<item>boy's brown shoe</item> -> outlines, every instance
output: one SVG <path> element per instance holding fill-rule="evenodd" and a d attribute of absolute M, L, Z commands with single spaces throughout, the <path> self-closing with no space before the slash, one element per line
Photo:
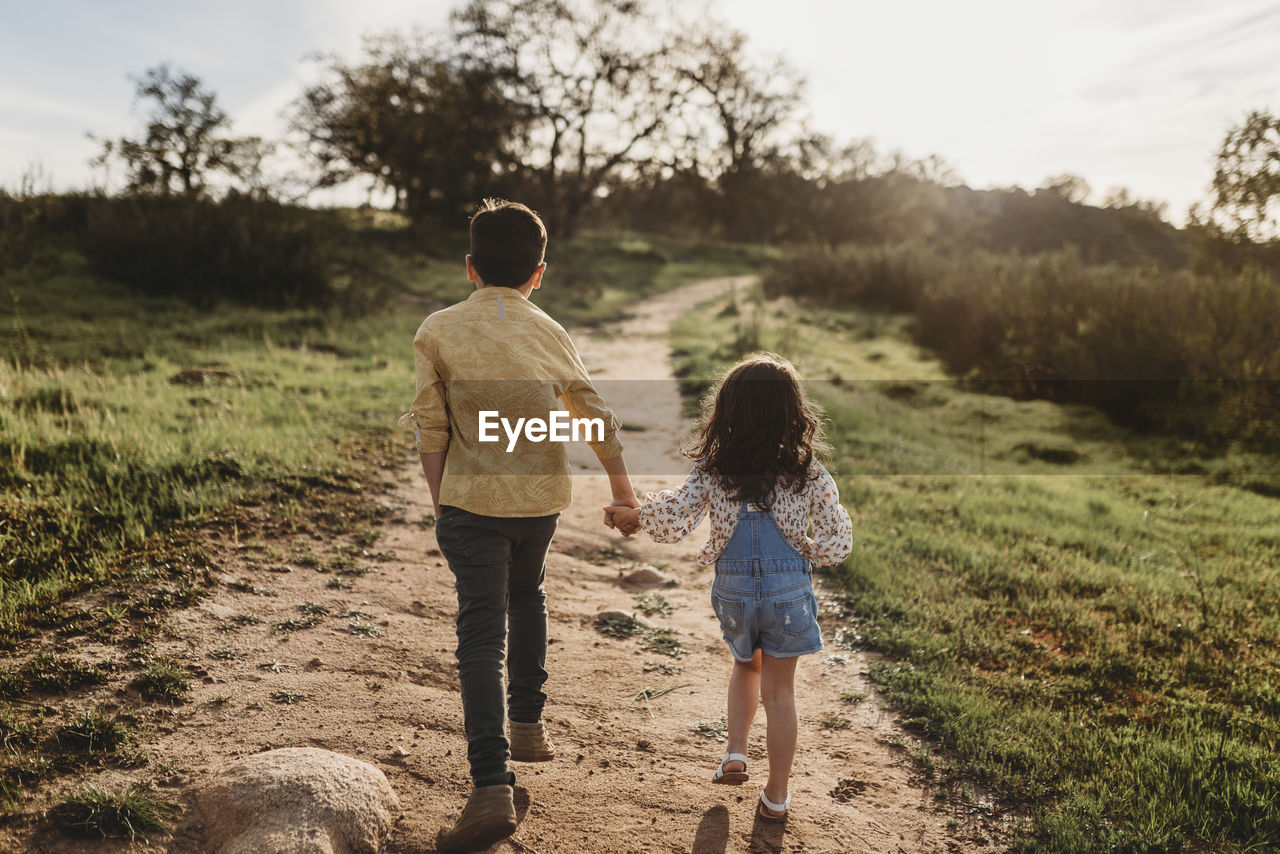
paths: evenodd
<path fill-rule="evenodd" d="M 511 785 L 502 784 L 475 788 L 456 823 L 439 834 L 437 842 L 440 849 L 450 851 L 483 851 L 515 832 L 517 824 L 514 802 L 514 791 Z"/>
<path fill-rule="evenodd" d="M 533 723 L 525 723 L 510 721 L 510 755 L 513 760 L 525 762 L 540 762 L 552 760 L 556 754 L 554 746 L 548 739 L 544 725 L 541 721 Z"/>

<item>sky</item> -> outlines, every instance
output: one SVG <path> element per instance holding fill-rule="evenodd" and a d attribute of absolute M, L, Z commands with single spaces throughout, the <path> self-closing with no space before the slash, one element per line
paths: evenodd
<path fill-rule="evenodd" d="M 1280 3 L 1251 0 L 1018 0 L 899 0 L 893 2 L 854 0 L 710 0 L 714 14 L 747 33 L 755 51 L 783 55 L 805 75 L 813 126 L 841 141 L 870 137 L 882 151 L 900 150 L 912 158 L 940 154 L 969 187 L 1038 186 L 1050 175 L 1077 173 L 1093 187 L 1095 204 L 1113 186 L 1126 186 L 1136 197 L 1169 203 L 1169 219 L 1181 223 L 1190 204 L 1206 197 L 1215 152 L 1228 128 L 1252 109 L 1280 110 Z M 232 116 L 235 133 L 279 137 L 284 129 L 280 111 L 316 72 L 307 57 L 317 51 L 356 57 L 363 33 L 444 26 L 452 0 L 224 0 L 213 2 L 63 0 L 0 0 L 0 187 L 14 189 L 24 174 L 37 165 L 56 190 L 86 186 L 95 178 L 87 163 L 99 148 L 86 134 L 113 137 L 134 131 L 132 76 L 164 60 L 200 76 Z"/>

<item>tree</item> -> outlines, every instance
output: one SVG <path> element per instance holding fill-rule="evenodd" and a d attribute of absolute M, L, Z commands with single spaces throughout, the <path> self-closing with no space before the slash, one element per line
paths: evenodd
<path fill-rule="evenodd" d="M 689 64 L 683 71 L 708 102 L 696 106 L 709 112 L 719 131 L 720 174 L 732 174 L 757 169 L 777 153 L 785 142 L 779 135 L 784 128 L 799 121 L 804 77 L 780 56 L 765 64 L 755 64 L 746 56 L 746 34 L 722 25 L 711 26 L 712 33 L 688 42 L 682 51 Z"/>
<path fill-rule="evenodd" d="M 455 38 L 471 61 L 482 67 L 502 70 L 501 83 L 509 98 L 526 109 L 530 122 L 524 161 L 537 180 L 531 203 L 548 215 L 548 226 L 566 237 L 576 232 L 585 209 L 604 187 L 607 179 L 625 165 L 650 162 L 662 144 L 660 136 L 690 90 L 690 83 L 677 67 L 674 35 L 651 18 L 642 0 L 473 0 L 452 16 Z"/>
<path fill-rule="evenodd" d="M 1117 185 L 1110 188 L 1104 197 L 1102 204 L 1103 208 L 1132 211 L 1138 212 L 1162 220 L 1168 208 L 1167 202 L 1140 199 L 1133 195 L 1126 187 Z"/>
<path fill-rule="evenodd" d="M 391 34 L 366 38 L 363 58 L 351 64 L 336 57 L 319 57 L 326 64 L 322 81 L 307 88 L 291 107 L 291 127 L 301 135 L 300 147 L 319 168 L 318 186 L 334 186 L 364 173 L 395 194 L 395 207 L 414 217 L 462 212 L 484 195 L 505 195 L 520 169 L 516 152 L 521 146 L 527 118 L 521 106 L 508 99 L 501 88 L 502 70 L 460 60 L 422 37 Z"/>
<path fill-rule="evenodd" d="M 680 52 L 684 65 L 680 73 L 696 86 L 686 114 L 685 148 L 695 152 L 709 148 L 700 157 L 695 153 L 692 162 L 708 162 L 720 190 L 721 206 L 718 217 L 728 236 L 737 239 L 760 239 L 768 210 L 777 206 L 768 189 L 783 183 L 766 176 L 767 172 L 789 172 L 795 165 L 785 150 L 803 134 L 801 94 L 805 79 L 796 69 L 780 57 L 758 65 L 747 56 L 745 34 L 723 25 L 712 25 L 707 35 L 683 41 Z"/>
<path fill-rule="evenodd" d="M 229 136 L 230 120 L 217 103 L 216 95 L 205 88 L 198 78 L 187 72 L 171 70 L 167 63 L 146 70 L 142 78 L 136 78 L 135 109 L 138 102 L 150 102 L 150 107 L 145 116 L 145 126 L 137 137 L 103 141 L 103 150 L 93 163 L 104 167 L 114 156 L 125 162 L 127 192 L 196 197 L 206 193 L 209 178 L 219 173 L 232 179 L 261 174 L 261 160 L 272 148 L 258 137 L 234 138 Z"/>
<path fill-rule="evenodd" d="M 1037 192 L 1046 192 L 1058 196 L 1071 203 L 1083 204 L 1090 195 L 1092 191 L 1087 181 L 1082 177 L 1071 174 L 1062 174 L 1047 178 L 1041 186 L 1037 188 Z"/>
<path fill-rule="evenodd" d="M 1280 118 L 1265 111 L 1252 111 L 1242 124 L 1230 128 L 1217 154 L 1215 173 L 1212 185 L 1212 219 L 1224 234 L 1234 239 L 1261 242 L 1275 239 L 1280 231 Z"/>

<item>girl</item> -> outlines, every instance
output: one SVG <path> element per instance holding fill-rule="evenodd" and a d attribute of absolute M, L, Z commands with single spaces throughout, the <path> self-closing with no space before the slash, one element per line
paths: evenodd
<path fill-rule="evenodd" d="M 712 781 L 735 784 L 747 781 L 747 737 L 760 698 L 767 717 L 768 776 L 756 809 L 763 819 L 782 820 L 790 806 L 788 783 L 798 735 L 793 681 L 798 656 L 820 651 L 822 645 L 810 575 L 812 566 L 837 564 L 852 551 L 852 522 L 840 502 L 835 482 L 814 454 L 825 449 L 818 408 L 806 396 L 795 368 L 779 356 L 763 352 L 737 363 L 707 398 L 692 446 L 684 451 L 696 464 L 680 488 L 649 494 L 642 508 L 606 507 L 606 523 L 629 535 L 642 527 L 657 542 L 681 541 L 710 511 L 711 536 L 699 555 L 700 563 L 716 565 L 711 600 L 735 663 L 730 677 L 727 708 L 728 749 Z M 813 537 L 805 532 L 812 521 Z"/>

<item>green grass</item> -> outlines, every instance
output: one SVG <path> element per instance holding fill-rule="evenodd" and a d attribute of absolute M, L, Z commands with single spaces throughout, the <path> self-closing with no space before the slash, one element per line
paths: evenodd
<path fill-rule="evenodd" d="M 100 684 L 108 675 L 105 667 L 44 650 L 20 665 L 0 670 L 0 697 L 19 697 L 32 692 L 51 693 L 61 693 L 85 686 Z"/>
<path fill-rule="evenodd" d="M 58 742 L 63 748 L 81 753 L 91 759 L 103 757 L 114 753 L 129 743 L 132 736 L 131 727 L 118 716 L 93 707 L 80 714 L 73 722 L 61 727 L 57 735 Z"/>
<path fill-rule="evenodd" d="M 1277 460 L 1235 448 L 1211 452 L 1119 429 L 1093 409 L 980 395 L 947 378 L 936 360 L 913 344 L 907 321 L 890 315 L 762 302 L 740 294 L 732 312 L 717 306 L 682 318 L 673 337 L 688 391 L 704 389 L 720 367 L 749 349 L 771 348 L 793 359 L 828 412 L 836 478 L 855 523 L 855 552 L 826 578 L 838 591 L 839 618 L 827 621 L 843 641 L 885 654 L 870 673 L 904 714 L 908 729 L 942 746 L 930 771 L 940 784 L 962 792 L 966 781 L 980 781 L 1030 818 L 1012 845 L 1017 851 L 1262 851 L 1280 847 L 1280 670 L 1280 503 L 1227 482 L 1242 470 L 1276 471 Z"/>
<path fill-rule="evenodd" d="M 638 610 L 648 617 L 656 615 L 666 617 L 674 613 L 671 605 L 662 594 L 650 591 L 633 595 L 633 599 Z"/>
<path fill-rule="evenodd" d="M 643 627 L 637 622 L 633 616 L 626 615 L 621 617 L 597 617 L 594 624 L 596 629 L 603 634 L 617 638 L 626 638 L 644 631 Z"/>
<path fill-rule="evenodd" d="M 643 650 L 674 658 L 682 657 L 687 651 L 679 639 L 677 630 L 668 628 L 655 628 L 645 630 L 641 644 Z"/>
<path fill-rule="evenodd" d="M 700 721 L 695 724 L 690 725 L 690 730 L 697 734 L 723 743 L 727 738 L 727 723 L 723 716 L 717 721 L 712 722 L 704 721 Z"/>
<path fill-rule="evenodd" d="M 61 801 L 51 812 L 51 819 L 55 827 L 70 836 L 94 838 L 127 838 L 132 841 L 141 838 L 151 831 L 167 833 L 172 830 L 171 820 L 180 812 L 178 805 L 159 794 L 140 787 L 106 790 L 91 786 Z"/>
<path fill-rule="evenodd" d="M 300 692 L 285 690 L 277 690 L 272 692 L 271 697 L 277 704 L 293 704 L 301 702 L 307 699 L 307 694 Z"/>
<path fill-rule="evenodd" d="M 14 812 L 20 809 L 24 791 L 60 774 L 77 772 L 89 767 L 108 764 L 120 767 L 132 767 L 146 763 L 146 757 L 135 744 L 135 727 L 130 719 L 95 706 L 72 713 L 60 726 L 49 715 L 55 707 L 42 705 L 0 710 L 0 812 Z"/>
<path fill-rule="evenodd" d="M 354 619 L 348 623 L 348 630 L 350 634 L 366 637 L 380 637 L 383 633 L 380 628 L 370 623 L 358 619 Z"/>
<path fill-rule="evenodd" d="M 144 699 L 157 702 L 176 704 L 184 702 L 186 692 L 190 686 L 190 677 L 175 661 L 168 659 L 155 659 L 148 664 L 131 683 L 140 693 Z"/>
<path fill-rule="evenodd" d="M 298 618 L 290 618 L 274 623 L 273 627 L 276 631 L 287 632 L 297 631 L 312 628 L 320 623 L 318 617 L 311 615 Z"/>

